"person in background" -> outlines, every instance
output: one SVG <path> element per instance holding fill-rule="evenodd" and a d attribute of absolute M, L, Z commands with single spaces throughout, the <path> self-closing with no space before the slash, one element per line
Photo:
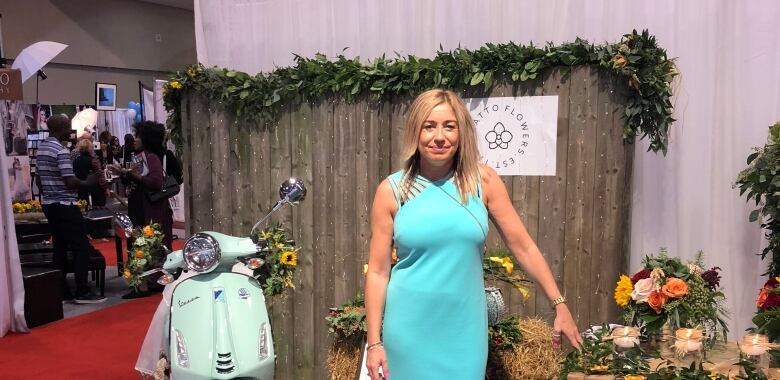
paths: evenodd
<path fill-rule="evenodd" d="M 108 191 L 108 185 L 100 167 L 100 163 L 95 155 L 93 145 L 91 141 L 87 139 L 81 139 L 77 144 L 74 152 L 78 153 L 73 161 L 73 169 L 75 176 L 81 180 L 85 180 L 90 174 L 97 173 L 98 183 L 88 188 L 81 188 L 78 192 L 78 199 L 87 200 L 92 207 L 105 207 Z"/>
<path fill-rule="evenodd" d="M 65 279 L 67 252 L 73 252 L 73 263 L 76 285 L 76 289 L 74 301 L 78 304 L 101 303 L 107 299 L 92 292 L 87 282 L 88 260 L 92 250 L 87 237 L 86 226 L 81 212 L 76 204 L 78 189 L 88 188 L 98 183 L 96 174 L 91 174 L 83 181 L 77 178 L 74 173 L 69 151 L 62 144 L 71 137 L 71 122 L 66 116 L 56 115 L 47 120 L 50 136 L 39 144 L 36 159 L 38 171 L 38 183 L 42 193 L 42 208 L 50 226 L 53 242 L 55 266 L 62 270 L 63 294 L 65 300 L 72 298 Z"/>
<path fill-rule="evenodd" d="M 122 147 L 122 159 L 120 162 L 124 165 L 132 162 L 132 157 L 134 153 L 135 149 L 135 145 L 134 138 L 133 134 L 126 134 L 124 138 L 124 144 Z"/>
<path fill-rule="evenodd" d="M 121 164 L 123 156 L 122 147 L 119 140 L 117 136 L 112 136 L 111 139 L 109 149 L 111 153 L 112 159 L 111 164 Z"/>
<path fill-rule="evenodd" d="M 149 121 L 134 124 L 136 132 L 134 161 L 130 169 L 113 167 L 131 186 L 131 193 L 128 197 L 128 210 L 132 209 L 134 204 L 141 203 L 143 212 L 143 225 L 148 225 L 154 223 L 160 224 L 163 235 L 163 243 L 169 250 L 172 248 L 173 226 L 172 212 L 168 199 L 163 199 L 153 203 L 146 195 L 146 191 L 155 191 L 163 188 L 165 174 L 162 162 L 166 152 L 164 145 L 165 129 L 161 124 Z M 144 293 L 137 293 L 131 291 L 122 298 L 135 298 L 148 295 Z"/>
<path fill-rule="evenodd" d="M 112 136 L 109 131 L 103 131 L 98 135 L 99 149 L 96 153 L 100 163 L 101 163 L 101 167 L 105 167 L 106 165 L 111 164 L 112 156 L 109 146 L 111 141 Z"/>

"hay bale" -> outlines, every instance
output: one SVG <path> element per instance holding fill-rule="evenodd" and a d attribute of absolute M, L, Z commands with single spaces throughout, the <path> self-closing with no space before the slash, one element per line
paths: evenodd
<path fill-rule="evenodd" d="M 359 369 L 363 345 L 363 336 L 353 337 L 355 338 L 341 339 L 336 339 L 330 349 L 327 358 L 327 367 L 329 371 L 331 380 L 354 380 Z"/>
<path fill-rule="evenodd" d="M 491 353 L 490 364 L 494 365 L 494 378 L 510 380 L 529 379 L 547 379 L 556 377 L 560 371 L 560 363 L 564 356 L 560 349 L 553 348 L 552 340 L 553 328 L 540 318 L 525 318 L 518 322 L 519 328 L 522 333 L 522 341 L 512 350 L 507 350 Z"/>

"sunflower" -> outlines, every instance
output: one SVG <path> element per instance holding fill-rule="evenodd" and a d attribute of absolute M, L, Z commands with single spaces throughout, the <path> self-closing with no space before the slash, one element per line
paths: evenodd
<path fill-rule="evenodd" d="M 144 251 L 140 250 L 136 250 L 134 255 L 136 259 L 142 259 L 146 256 L 145 255 Z"/>
<path fill-rule="evenodd" d="M 296 252 L 292 251 L 286 251 L 281 253 L 281 262 L 286 265 L 291 266 L 296 266 L 297 264 L 297 256 Z"/>
<path fill-rule="evenodd" d="M 621 275 L 614 292 L 614 298 L 616 302 L 619 306 L 623 307 L 627 305 L 631 299 L 631 295 L 633 290 L 633 285 L 630 278 L 625 275 Z"/>
<path fill-rule="evenodd" d="M 154 231 L 151 226 L 147 226 L 143 228 L 144 237 L 145 236 L 150 238 L 154 236 Z"/>

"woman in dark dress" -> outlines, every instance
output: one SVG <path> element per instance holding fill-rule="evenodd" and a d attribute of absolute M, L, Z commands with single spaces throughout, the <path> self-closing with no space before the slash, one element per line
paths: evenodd
<path fill-rule="evenodd" d="M 166 154 L 166 150 L 163 144 L 165 136 L 165 129 L 161 124 L 148 121 L 136 123 L 135 153 L 132 166 L 128 169 L 124 168 L 120 169 L 123 177 L 130 185 L 131 190 L 128 196 L 129 210 L 135 209 L 140 204 L 143 211 L 143 224 L 147 225 L 154 223 L 160 224 L 164 237 L 163 244 L 171 250 L 173 221 L 172 212 L 167 198 L 154 202 L 150 201 L 145 193 L 149 190 L 160 190 L 163 185 L 165 176 L 162 165 L 163 158 Z"/>

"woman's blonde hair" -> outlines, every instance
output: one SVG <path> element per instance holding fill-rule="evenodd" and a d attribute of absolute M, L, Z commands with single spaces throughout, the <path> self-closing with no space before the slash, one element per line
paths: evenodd
<path fill-rule="evenodd" d="M 88 139 L 80 139 L 77 143 L 75 148 L 78 152 L 82 153 L 87 152 L 92 153 L 94 150 L 92 141 Z"/>
<path fill-rule="evenodd" d="M 411 104 L 405 124 L 402 152 L 404 174 L 401 181 L 399 194 L 402 202 L 408 201 L 414 188 L 415 179 L 420 169 L 420 154 L 418 150 L 419 139 L 424 123 L 435 106 L 446 103 L 452 107 L 458 125 L 459 141 L 454 159 L 454 174 L 455 184 L 459 192 L 461 202 L 465 204 L 470 194 L 476 194 L 480 178 L 479 154 L 474 123 L 467 108 L 461 98 L 451 90 L 433 89 L 422 93 Z"/>

